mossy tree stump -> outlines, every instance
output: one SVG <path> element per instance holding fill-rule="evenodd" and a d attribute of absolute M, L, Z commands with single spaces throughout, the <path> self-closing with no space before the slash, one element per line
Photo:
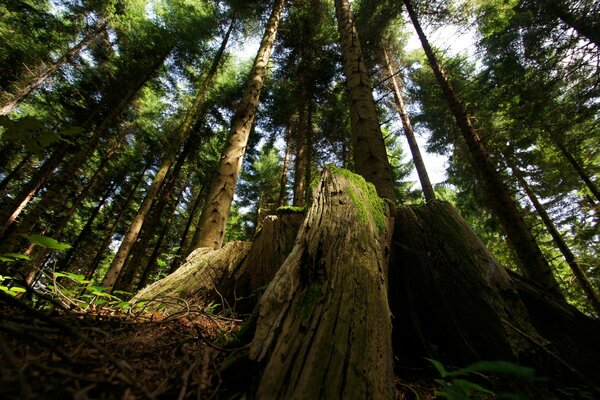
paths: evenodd
<path fill-rule="evenodd" d="M 388 204 L 377 196 L 375 188 L 356 175 L 333 167 L 326 167 L 313 196 L 314 200 L 300 229 L 294 248 L 267 288 L 259 304 L 259 316 L 255 336 L 251 346 L 250 357 L 260 362 L 264 367 L 256 395 L 258 399 L 350 399 L 357 398 L 392 399 L 394 391 L 391 338 L 391 324 L 387 298 L 386 265 L 387 241 L 393 219 L 388 217 Z"/>

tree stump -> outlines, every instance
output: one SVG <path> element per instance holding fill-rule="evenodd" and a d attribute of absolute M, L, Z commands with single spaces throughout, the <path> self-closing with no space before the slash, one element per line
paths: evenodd
<path fill-rule="evenodd" d="M 255 337 L 251 344 L 250 357 L 265 365 L 256 394 L 257 399 L 351 399 L 355 398 L 392 399 L 394 394 L 390 315 L 387 301 L 386 262 L 388 247 L 388 234 L 394 219 L 389 218 L 388 204 L 377 196 L 374 186 L 365 182 L 363 178 L 340 169 L 328 166 L 323 172 L 321 180 L 313 195 L 314 201 L 301 228 L 294 248 L 267 288 L 259 304 L 259 316 Z"/>

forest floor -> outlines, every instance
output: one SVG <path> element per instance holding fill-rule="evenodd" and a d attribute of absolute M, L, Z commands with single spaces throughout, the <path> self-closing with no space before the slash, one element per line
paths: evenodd
<path fill-rule="evenodd" d="M 157 313 L 141 312 L 135 313 L 96 308 L 85 310 L 66 310 L 55 305 L 41 310 L 35 309 L 18 300 L 0 301 L 0 398 L 5 399 L 179 399 L 235 399 L 246 398 L 245 392 L 250 391 L 258 375 L 258 366 L 244 361 L 247 347 L 239 343 L 238 334 L 244 320 L 238 316 L 223 316 L 187 308 L 167 316 Z M 432 399 L 435 387 L 430 370 L 424 375 L 418 370 L 414 379 L 398 382 L 398 399 Z"/>

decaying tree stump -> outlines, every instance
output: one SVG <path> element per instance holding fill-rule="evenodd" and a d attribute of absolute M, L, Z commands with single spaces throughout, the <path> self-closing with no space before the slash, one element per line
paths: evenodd
<path fill-rule="evenodd" d="M 355 398 L 392 399 L 394 391 L 391 338 L 391 323 L 387 300 L 386 263 L 389 233 L 393 220 L 388 217 L 388 204 L 377 196 L 375 188 L 361 177 L 333 167 L 327 167 L 313 196 L 314 201 L 299 232 L 296 245 L 267 288 L 259 304 L 259 316 L 255 336 L 251 344 L 250 357 L 262 363 L 264 369 L 256 395 L 258 399 L 350 399 Z"/>
<path fill-rule="evenodd" d="M 252 310 L 265 287 L 271 280 L 294 246 L 297 231 L 304 218 L 303 212 L 281 212 L 276 215 L 267 216 L 262 223 L 262 229 L 256 236 L 254 242 L 229 242 L 222 249 L 198 248 L 189 255 L 183 265 L 173 273 L 149 286 L 136 295 L 132 301 L 155 300 L 158 305 L 162 299 L 187 299 L 194 298 L 195 303 L 202 301 L 226 302 L 238 312 L 248 312 Z M 180 304 L 167 301 L 164 305 L 166 311 L 181 307 Z"/>
<path fill-rule="evenodd" d="M 202 297 L 212 293 L 214 289 L 219 287 L 223 279 L 239 266 L 250 250 L 252 243 L 248 242 L 229 242 L 223 248 L 215 250 L 211 248 L 199 248 L 193 251 L 187 258 L 184 264 L 172 274 L 156 282 L 139 292 L 132 300 L 134 302 L 152 300 L 158 301 L 165 299 L 166 311 L 181 307 L 181 304 L 173 303 L 172 299 L 180 299 L 184 300 L 190 297 Z"/>
<path fill-rule="evenodd" d="M 526 279 L 510 273 L 497 262 L 454 208 L 448 203 L 435 201 L 423 206 L 401 207 L 397 210 L 389 272 L 390 280 L 390 307 L 394 316 L 394 328 L 393 339 L 395 355 L 400 360 L 399 365 L 413 365 L 428 357 L 439 360 L 446 364 L 465 366 L 478 360 L 507 360 L 533 367 L 542 375 L 549 376 L 573 375 L 585 383 L 593 382 L 598 373 L 591 367 L 589 354 L 600 354 L 598 340 L 598 323 L 547 293 L 541 285 L 533 283 L 525 285 Z M 582 342 L 567 339 L 573 333 L 561 331 L 568 326 L 565 320 L 582 329 L 576 334 Z"/>
<path fill-rule="evenodd" d="M 569 384 L 583 385 L 594 390 L 600 375 L 596 365 L 600 352 L 599 323 L 559 300 L 538 284 L 508 271 L 497 262 L 454 208 L 446 202 L 434 201 L 422 206 L 403 206 L 396 210 L 395 219 L 389 216 L 389 204 L 378 197 L 373 186 L 358 176 L 334 167 L 326 167 L 313 195 L 314 201 L 305 217 L 302 213 L 268 216 L 253 243 L 233 242 L 219 250 L 197 249 L 178 271 L 141 292 L 135 299 L 168 297 L 213 299 L 216 292 L 232 305 L 239 298 L 250 299 L 238 304 L 250 311 L 258 298 L 256 328 L 247 359 L 240 358 L 244 376 L 249 374 L 247 361 L 259 370 L 256 383 L 246 378 L 248 396 L 260 399 L 392 399 L 395 393 L 393 359 L 397 360 L 395 373 L 402 378 L 403 368 L 423 364 L 424 357 L 434 358 L 447 365 L 465 366 L 479 360 L 507 360 L 535 368 L 540 376 L 564 378 Z M 527 386 L 525 391 L 534 397 L 556 397 L 556 391 L 543 383 L 542 388 Z"/>

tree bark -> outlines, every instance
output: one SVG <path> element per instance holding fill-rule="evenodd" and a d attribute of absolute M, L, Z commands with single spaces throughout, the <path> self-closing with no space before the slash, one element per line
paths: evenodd
<path fill-rule="evenodd" d="M 305 100 L 307 96 L 303 95 L 302 98 L 303 99 L 298 115 L 298 123 L 296 131 L 296 150 L 294 176 L 293 207 L 303 207 L 306 201 L 305 197 L 306 191 L 306 187 L 310 184 L 306 179 L 307 170 L 309 166 L 308 163 L 309 148 L 307 114 L 307 109 L 308 105 Z"/>
<path fill-rule="evenodd" d="M 394 379 L 392 370 L 391 325 L 387 297 L 386 261 L 388 252 L 389 229 L 393 222 L 389 215 L 388 204 L 377 196 L 375 187 L 360 177 L 343 170 L 327 167 L 313 196 L 314 200 L 299 233 L 294 248 L 267 288 L 258 306 L 259 314 L 256 332 L 250 348 L 250 358 L 260 362 L 264 367 L 256 395 L 257 399 L 274 399 L 359 398 L 392 399 L 394 394 Z"/>
<path fill-rule="evenodd" d="M 51 65 L 43 70 L 27 84 L 8 99 L 0 109 L 0 115 L 6 115 L 11 112 L 35 90 L 39 87 L 53 74 L 60 68 L 69 61 L 106 29 L 107 21 L 101 21 L 92 32 L 83 37 L 83 39 L 65 53 L 61 58 Z"/>
<path fill-rule="evenodd" d="M 265 79 L 268 64 L 274 43 L 279 23 L 281 13 L 285 0 L 277 0 L 274 5 L 261 42 L 245 92 L 233 118 L 228 140 L 217 168 L 217 172 L 210 185 L 198 228 L 199 232 L 199 239 L 194 248 L 205 247 L 220 248 L 224 238 L 227 220 L 229 215 L 234 192 L 259 100 L 260 93 Z"/>
<path fill-rule="evenodd" d="M 133 298 L 131 302 L 148 301 L 164 301 L 166 306 L 164 310 L 169 311 L 176 311 L 182 307 L 183 303 L 176 300 L 185 300 L 193 296 L 198 302 L 204 296 L 212 294 L 214 288 L 218 286 L 223 278 L 233 271 L 241 262 L 247 254 L 251 246 L 251 242 L 230 242 L 221 248 L 216 250 L 211 248 L 199 248 L 193 251 L 186 259 L 185 263 L 174 273 L 154 283 L 141 291 Z"/>
<path fill-rule="evenodd" d="M 471 154 L 476 171 L 485 189 L 489 203 L 502 225 L 511 246 L 514 250 L 520 262 L 520 269 L 526 274 L 542 284 L 550 292 L 559 298 L 563 297 L 552 271 L 520 213 L 517 205 L 503 182 L 501 177 L 490 158 L 487 150 L 476 131 L 465 108 L 458 98 L 439 63 L 420 25 L 411 1 L 403 0 L 434 74 Z"/>
<path fill-rule="evenodd" d="M 285 141 L 286 143 L 284 160 L 281 171 L 279 183 L 279 194 L 278 198 L 277 207 L 281 207 L 285 205 L 287 189 L 288 176 L 288 172 L 291 155 L 291 148 L 292 132 L 293 130 L 292 125 L 292 121 L 290 121 L 286 130 Z"/>
<path fill-rule="evenodd" d="M 350 107 L 354 164 L 356 172 L 375 185 L 380 196 L 395 202 L 394 180 L 392 170 L 388 159 L 385 145 L 379 124 L 377 113 L 367 70 L 348 0 L 335 0 L 336 15 L 340 37 L 343 63 L 347 89 L 351 103 Z"/>
<path fill-rule="evenodd" d="M 383 68 L 389 76 L 388 81 L 388 85 L 393 94 L 396 107 L 401 119 L 404 131 L 411 153 L 414 164 L 418 174 L 419 179 L 426 202 L 432 201 L 436 199 L 435 193 L 432 185 L 416 139 L 412 125 L 405 108 L 401 90 L 401 86 L 397 78 L 398 67 L 388 55 L 385 43 L 381 41 L 379 49 L 380 55 L 380 61 Z"/>
<path fill-rule="evenodd" d="M 533 280 L 510 273 L 497 262 L 450 203 L 434 201 L 422 206 L 404 206 L 397 210 L 390 260 L 389 277 L 390 307 L 394 316 L 393 340 L 394 352 L 400 366 L 415 366 L 423 363 L 423 357 L 433 358 L 447 365 L 468 365 L 479 360 L 506 360 L 536 368 L 536 375 L 578 379 L 593 386 L 599 374 L 596 368 L 590 367 L 600 348 L 594 339 L 599 329 L 598 321 L 586 317 L 569 305 L 546 292 L 545 288 Z M 575 339 L 569 338 L 566 320 L 581 330 Z"/>

